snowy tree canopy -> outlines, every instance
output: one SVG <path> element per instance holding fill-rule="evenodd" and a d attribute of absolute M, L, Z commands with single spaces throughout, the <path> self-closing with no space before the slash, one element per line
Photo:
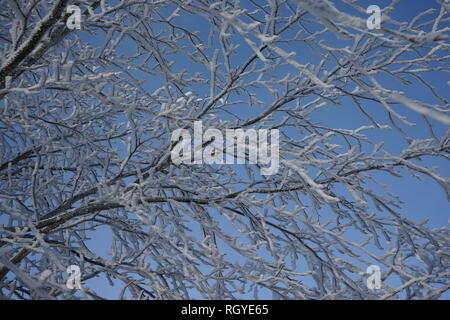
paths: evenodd
<path fill-rule="evenodd" d="M 380 28 L 368 29 L 366 7 L 353 0 L 244 0 L 240 1 L 178 0 L 132 1 L 0 0 L 0 297 L 7 299 L 102 299 L 111 284 L 120 299 L 223 299 L 246 298 L 302 299 L 437 299 L 450 288 L 450 238 L 447 226 L 436 228 L 405 213 L 403 200 L 395 193 L 416 179 L 431 179 L 436 192 L 450 200 L 448 170 L 450 116 L 448 97 L 450 5 L 447 0 L 426 1 L 429 8 L 407 21 L 394 18 L 403 1 L 383 2 Z M 258 164 L 174 164 L 169 155 L 178 142 L 170 140 L 173 132 L 181 128 L 192 132 L 195 121 L 201 121 L 204 129 L 279 129 L 279 171 L 263 176 Z M 379 290 L 367 288 L 367 266 L 380 266 L 382 284 Z M 67 267 L 80 266 L 82 290 L 66 287 Z M 77 10 L 68 10 L 70 6 L 81 9 L 80 29 L 71 27 Z"/>

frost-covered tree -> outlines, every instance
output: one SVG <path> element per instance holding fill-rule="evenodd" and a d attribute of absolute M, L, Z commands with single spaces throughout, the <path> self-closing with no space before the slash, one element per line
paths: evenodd
<path fill-rule="evenodd" d="M 450 241 L 448 228 L 434 228 L 401 212 L 402 201 L 389 184 L 396 179 L 406 188 L 411 178 L 429 177 L 435 181 L 436 190 L 449 198 L 449 179 L 443 175 L 449 152 L 448 84 L 436 85 L 436 79 L 448 79 L 450 3 L 446 0 L 428 1 L 430 8 L 409 21 L 394 18 L 399 1 L 384 4 L 380 28 L 368 29 L 366 8 L 351 0 L 244 0 L 240 1 L 184 0 L 132 1 L 0 0 L 0 297 L 8 299 L 47 299 L 102 298 L 108 282 L 118 287 L 118 298 L 151 299 L 219 299 L 271 297 L 285 299 L 345 299 L 438 298 L 450 288 Z M 259 165 L 174 164 L 170 153 L 179 141 L 171 142 L 171 134 L 180 127 L 191 131 L 195 121 L 202 121 L 203 129 L 280 129 L 280 167 L 276 175 L 261 175 Z M 82 290 L 66 288 L 67 271 L 68 265 L 80 266 Z M 381 271 L 381 289 L 368 289 L 366 267 L 377 264 Z M 343 111 L 346 124 L 329 118 Z M 80 30 L 76 29 L 76 8 L 80 8 Z"/>

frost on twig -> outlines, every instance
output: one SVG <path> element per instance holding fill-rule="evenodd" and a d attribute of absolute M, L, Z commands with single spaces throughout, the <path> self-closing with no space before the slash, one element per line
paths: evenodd
<path fill-rule="evenodd" d="M 447 1 L 426 1 L 430 8 L 406 22 L 394 20 L 398 0 L 384 8 L 381 29 L 367 30 L 365 9 L 353 1 L 304 0 L 227 2 L 162 0 L 158 1 L 60 1 L 0 0 L 0 273 L 0 298 L 17 299 L 99 299 L 108 295 L 90 282 L 95 277 L 117 288 L 116 297 L 125 299 L 246 298 L 315 299 L 438 299 L 449 287 L 449 233 L 446 227 L 435 228 L 405 213 L 393 181 L 407 188 L 413 179 L 432 179 L 449 199 L 449 180 L 442 167 L 449 154 L 448 84 L 438 79 L 447 79 L 449 48 L 448 35 L 449 7 Z M 174 164 L 169 156 L 177 141 L 171 141 L 171 133 L 178 129 L 192 130 L 195 121 L 224 133 L 228 129 L 280 130 L 280 169 L 272 176 L 261 175 L 257 164 Z M 380 265 L 383 283 L 378 292 L 366 288 L 366 266 Z M 69 290 L 65 285 L 67 266 L 79 265 L 83 290 Z M 67 29 L 67 5 L 81 6 L 83 30 Z"/>

